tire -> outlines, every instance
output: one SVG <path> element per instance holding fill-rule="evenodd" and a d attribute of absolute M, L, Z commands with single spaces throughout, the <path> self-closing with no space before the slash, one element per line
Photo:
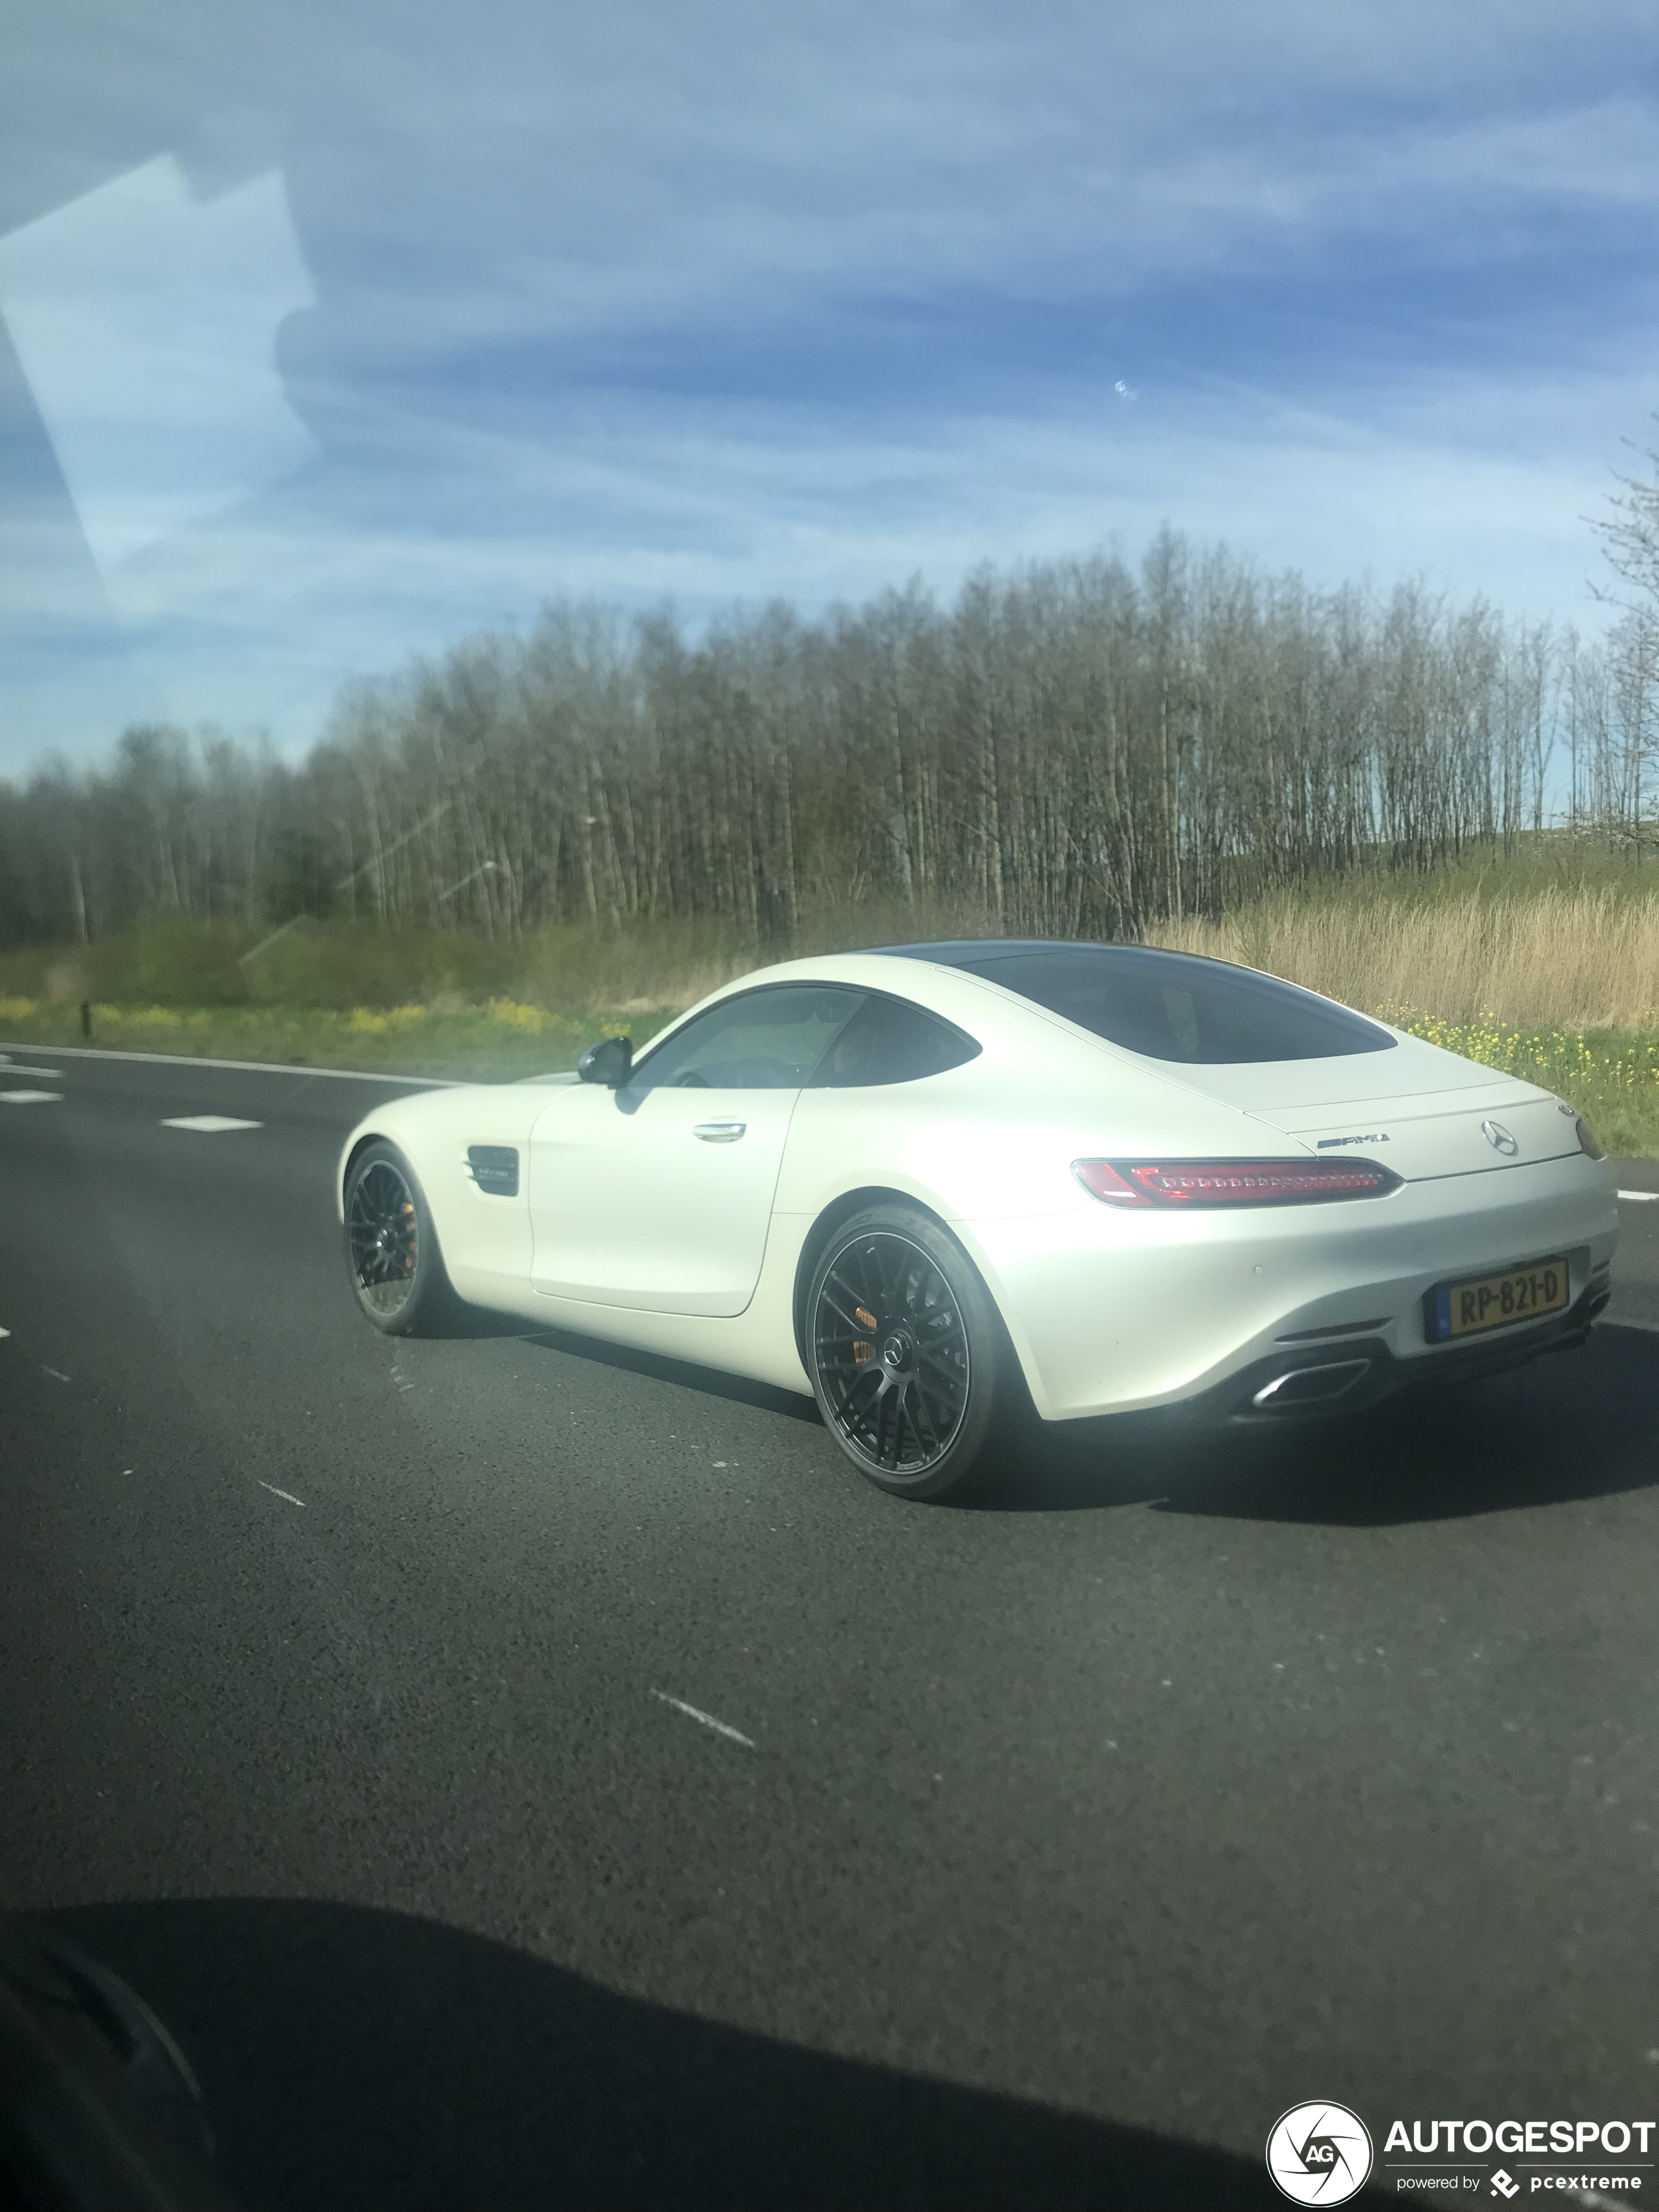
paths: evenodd
<path fill-rule="evenodd" d="M 448 1282 L 430 1210 L 412 1166 L 396 1146 L 379 1139 L 368 1145 L 352 1162 L 344 1193 L 345 1246 L 348 1270 L 359 1308 L 375 1328 L 388 1335 L 406 1336 L 432 1333 L 453 1316 L 457 1302 Z"/>
<path fill-rule="evenodd" d="M 872 1207 L 837 1227 L 811 1275 L 805 1310 L 806 1365 L 826 1426 L 847 1457 L 875 1486 L 894 1495 L 929 1501 L 963 1497 L 984 1475 L 997 1443 L 1028 1402 L 1014 1353 L 994 1303 L 965 1252 L 931 1217 L 897 1202 Z"/>

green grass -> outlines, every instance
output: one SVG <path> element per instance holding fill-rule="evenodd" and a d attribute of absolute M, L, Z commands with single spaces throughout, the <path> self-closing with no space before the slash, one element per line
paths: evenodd
<path fill-rule="evenodd" d="M 557 1012 L 687 1005 L 722 979 L 775 958 L 925 939 L 1000 933 L 997 918 L 969 899 L 916 904 L 865 892 L 815 898 L 802 915 L 793 948 L 757 945 L 732 920 L 714 916 L 541 923 L 518 936 L 488 937 L 475 930 L 302 919 L 283 927 L 155 915 L 91 944 L 0 947 L 0 997 L 182 1010 L 242 1006 L 389 1010 L 412 1004 L 455 1012 L 503 998 Z M 1641 864 L 1554 830 L 1521 839 L 1514 854 L 1471 847 L 1462 860 L 1425 872 L 1390 872 L 1370 853 L 1363 869 L 1279 893 L 1238 917 L 1276 917 L 1287 905 L 1314 919 L 1328 911 L 1419 914 L 1469 900 L 1523 902 L 1543 890 L 1605 891 L 1619 901 L 1651 902 L 1659 892 L 1659 859 Z M 1571 1011 L 1538 1005 L 1539 1016 Z"/>
<path fill-rule="evenodd" d="M 501 999 L 484 1006 L 449 1012 L 414 1006 L 382 1012 L 259 1006 L 194 1008 L 94 1006 L 93 1043 L 110 1049 L 501 1081 L 573 1067 L 585 1046 L 604 1034 L 628 1034 L 641 1043 L 673 1016 L 674 1007 L 605 1014 L 559 1013 Z M 1538 1085 L 1566 1098 L 1587 1118 L 1607 1150 L 1626 1157 L 1659 1157 L 1659 1036 L 1607 1030 L 1585 1032 L 1483 1021 L 1454 1024 L 1408 1009 L 1394 1008 L 1387 1018 L 1445 1048 Z M 44 1049 L 82 1042 L 77 1009 L 0 996 L 0 1044 Z"/>
<path fill-rule="evenodd" d="M 0 950 L 0 995 L 77 1006 L 83 999 L 118 1006 L 195 1010 L 252 1006 L 387 1011 L 414 1004 L 459 1012 L 495 1000 L 509 1000 L 556 1012 L 689 1004 L 723 977 L 758 963 L 763 955 L 744 945 L 729 926 L 716 922 L 549 925 L 513 939 L 424 927 L 384 928 L 370 924 L 302 922 L 276 932 L 262 927 L 156 916 L 86 945 L 22 945 Z"/>
<path fill-rule="evenodd" d="M 98 1048 L 287 1065 L 502 1080 L 574 1067 L 583 1048 L 603 1035 L 626 1034 L 642 1042 L 672 1017 L 672 1008 L 607 1015 L 556 1014 L 508 1000 L 450 1013 L 414 1006 L 387 1012 L 260 1006 L 194 1008 L 94 1006 L 92 1043 Z M 0 1043 L 40 1049 L 83 1043 L 78 1009 L 0 996 Z"/>
<path fill-rule="evenodd" d="M 42 1049 L 80 1042 L 78 1001 L 94 1002 L 94 1044 L 187 1055 L 500 1079 L 568 1067 L 597 1036 L 627 1032 L 641 1042 L 714 985 L 785 952 L 756 946 L 720 919 L 548 924 L 513 939 L 460 931 L 307 922 L 273 935 L 265 927 L 155 917 L 93 945 L 0 949 L 0 1041 Z M 1425 874 L 1365 872 L 1310 885 L 1230 917 L 1232 938 L 1189 946 L 1251 960 L 1361 1006 L 1375 993 L 1425 998 L 1464 1012 L 1502 999 L 1511 1013 L 1556 1018 L 1528 1023 L 1376 1010 L 1455 1051 L 1556 1091 L 1582 1111 L 1611 1152 L 1659 1158 L 1659 1031 L 1569 1026 L 1594 1018 L 1650 1021 L 1659 929 L 1659 860 L 1632 861 L 1552 831 L 1504 856 L 1488 848 Z M 1612 907 L 1582 918 L 1579 975 L 1553 946 L 1513 945 L 1493 975 L 1453 975 L 1443 938 L 1462 942 L 1469 897 L 1526 903 L 1534 894 L 1565 889 L 1613 894 Z M 990 915 L 961 904 L 924 908 L 863 898 L 817 902 L 802 919 L 797 952 L 995 932 Z M 1359 961 L 1342 958 L 1341 927 L 1377 908 Z M 1376 940 L 1399 952 L 1387 976 L 1366 949 Z"/>
<path fill-rule="evenodd" d="M 1541 890 L 1605 890 L 1620 897 L 1649 898 L 1659 890 L 1659 860 L 1650 849 L 1640 858 L 1557 828 L 1538 834 L 1523 832 L 1509 854 L 1498 845 L 1470 844 L 1459 860 L 1449 859 L 1425 870 L 1389 868 L 1385 851 L 1368 849 L 1359 867 L 1346 873 L 1310 878 L 1296 895 L 1313 904 L 1370 902 L 1415 909 L 1476 896 L 1495 900 L 1524 899 Z"/>

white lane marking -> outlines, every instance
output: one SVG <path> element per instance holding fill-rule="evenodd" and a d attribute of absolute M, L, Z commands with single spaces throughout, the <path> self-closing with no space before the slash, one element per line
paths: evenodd
<path fill-rule="evenodd" d="M 62 1079 L 60 1070 L 17 1063 L 0 1057 L 0 1067 L 3 1067 L 7 1073 L 56 1080 Z"/>
<path fill-rule="evenodd" d="M 1659 1201 L 1659 1192 L 1652 1192 L 1620 1189 L 1615 1194 L 1619 1200 L 1629 1201 L 1652 1202 Z"/>
<path fill-rule="evenodd" d="M 260 1121 L 215 1115 L 163 1118 L 160 1125 L 164 1127 L 207 1133 L 216 1133 L 261 1127 L 264 1125 Z"/>
<path fill-rule="evenodd" d="M 72 1380 L 70 1376 L 50 1366 L 44 1366 L 44 1371 L 61 1382 L 67 1384 Z"/>
<path fill-rule="evenodd" d="M 465 1079 L 431 1079 L 391 1071 L 373 1072 L 316 1067 L 283 1061 L 244 1061 L 187 1054 L 166 1054 L 89 1047 L 59 1047 L 60 1056 L 162 1065 L 173 1067 L 222 1068 L 265 1075 L 283 1075 L 307 1081 L 317 1079 L 363 1080 L 410 1087 L 463 1087 Z"/>
<path fill-rule="evenodd" d="M 684 1701 L 653 1687 L 649 1692 L 653 1697 L 725 1737 L 749 1748 L 757 1748 L 753 1740 L 719 1719 Z"/>
<path fill-rule="evenodd" d="M 260 1486 L 264 1488 L 272 1494 L 295 1505 L 303 1507 L 305 1503 L 291 1493 L 256 1478 Z"/>
<path fill-rule="evenodd" d="M 64 1096 L 62 1093 L 36 1090 L 0 1091 L 0 1103 L 14 1105 L 26 1105 L 39 1103 L 60 1103 Z"/>
<path fill-rule="evenodd" d="M 0 1326 L 0 1340 L 10 1337 L 10 1331 Z"/>

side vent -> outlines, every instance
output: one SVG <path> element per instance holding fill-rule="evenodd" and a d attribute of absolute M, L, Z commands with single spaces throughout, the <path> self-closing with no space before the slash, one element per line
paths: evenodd
<path fill-rule="evenodd" d="M 493 1195 L 515 1197 L 519 1191 L 519 1154 L 515 1148 L 493 1146 L 476 1145 L 468 1148 L 467 1158 L 474 1182 L 482 1192 Z"/>

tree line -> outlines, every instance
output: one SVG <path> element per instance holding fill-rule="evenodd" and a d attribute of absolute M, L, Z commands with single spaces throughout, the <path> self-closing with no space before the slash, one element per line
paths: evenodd
<path fill-rule="evenodd" d="M 695 636 L 667 611 L 632 617 L 589 604 L 550 605 L 526 633 L 482 635 L 394 674 L 348 685 L 310 756 L 292 765 L 260 744 L 154 726 L 128 729 L 101 767 L 49 766 L 0 792 L 0 942 L 89 940 L 157 912 L 272 927 L 298 915 L 515 933 L 546 921 L 721 916 L 759 946 L 787 945 L 808 910 L 868 898 L 970 912 L 1006 933 L 1131 938 L 1149 924 L 1357 868 L 1418 869 L 1542 828 L 1563 797 L 1573 821 L 1617 844 L 1646 836 L 1656 675 L 1655 623 L 1640 588 L 1596 643 L 1405 581 L 1384 594 L 1352 586 L 1322 591 L 1165 530 L 1134 566 L 1115 552 L 974 574 L 947 605 L 917 586 L 809 618 L 781 604 L 729 617 Z"/>

